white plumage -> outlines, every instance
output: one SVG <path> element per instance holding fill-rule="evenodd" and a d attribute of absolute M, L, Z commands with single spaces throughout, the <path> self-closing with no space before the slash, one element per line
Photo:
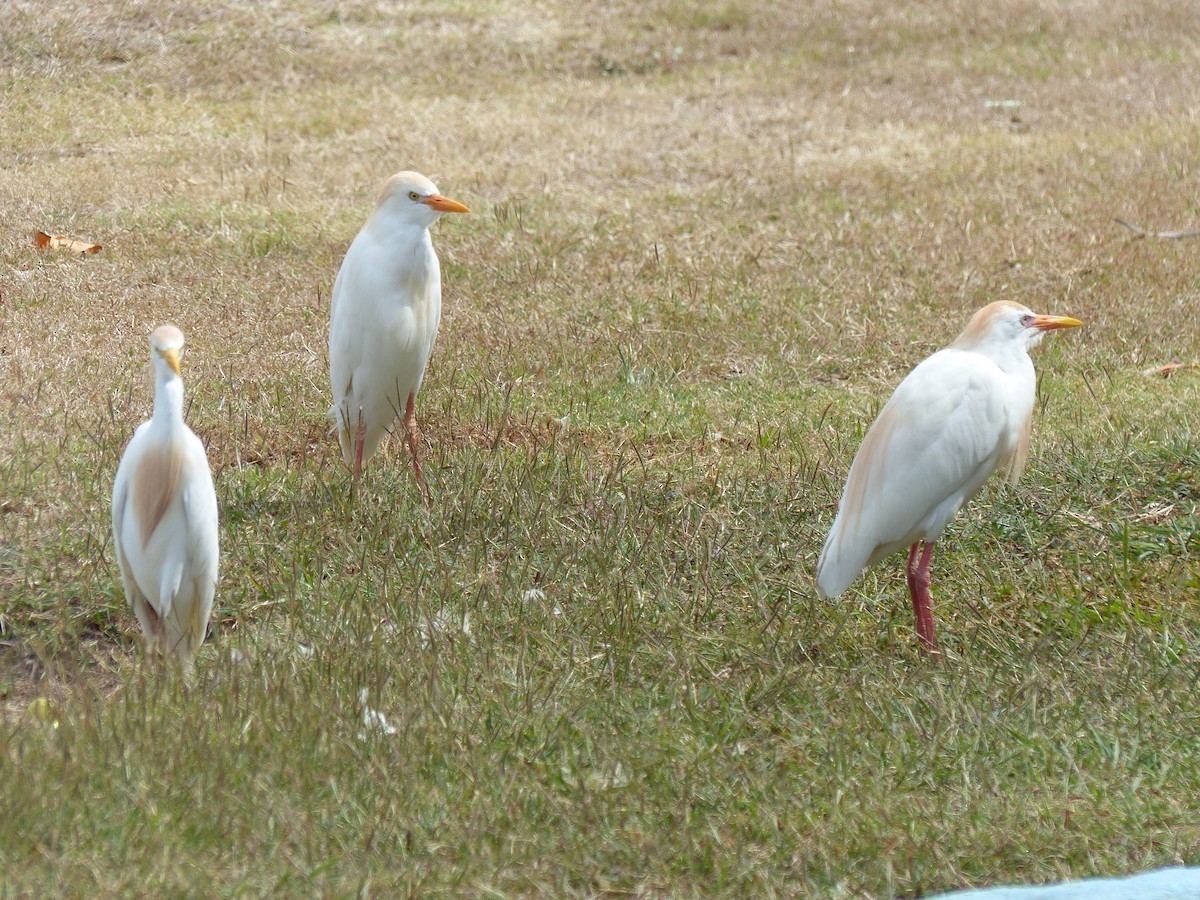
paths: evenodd
<path fill-rule="evenodd" d="M 835 520 L 819 557 L 816 582 L 821 597 L 837 597 L 869 566 L 898 550 L 910 548 L 908 578 L 922 648 L 936 652 L 928 584 L 933 545 L 951 519 L 999 466 L 1016 482 L 1026 458 L 1037 377 L 1028 353 L 1049 329 L 1078 326 L 1080 321 L 1066 317 L 1036 315 L 1019 304 L 999 300 L 979 310 L 953 344 L 924 360 L 901 382 L 865 437 L 851 467 Z M 922 540 L 926 546 L 919 560 L 916 553 Z"/>
<path fill-rule="evenodd" d="M 178 328 L 165 324 L 151 334 L 152 361 L 156 378 L 153 416 L 137 428 L 118 465 L 113 491 L 112 524 L 118 562 L 126 596 L 142 628 L 148 651 L 173 653 L 188 672 L 205 636 L 218 578 L 218 506 L 204 446 L 183 420 L 183 389 L 179 358 L 185 340 Z"/>
<path fill-rule="evenodd" d="M 417 480 L 425 488 L 417 452 L 414 404 L 439 327 L 441 307 L 440 265 L 427 229 L 446 212 L 468 212 L 468 207 L 442 196 L 431 180 L 415 172 L 400 172 L 385 181 L 375 209 L 350 246 L 335 280 L 332 296 L 329 344 L 330 377 L 334 403 L 331 410 L 344 459 L 358 478 L 363 464 L 371 458 L 398 418 L 402 417 Z"/>

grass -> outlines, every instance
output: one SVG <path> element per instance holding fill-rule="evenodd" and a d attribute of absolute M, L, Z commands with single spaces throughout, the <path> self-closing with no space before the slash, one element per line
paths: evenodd
<path fill-rule="evenodd" d="M 3 695 L 0 868 L 6 893 L 765 895 L 911 897 L 962 886 L 1123 873 L 1200 859 L 1197 669 L 1200 527 L 1195 373 L 1148 379 L 1150 366 L 1199 359 L 1197 241 L 1136 240 L 1113 216 L 1157 230 L 1196 224 L 1195 16 L 1180 4 L 897 4 L 648 3 L 577 8 L 560 3 L 193 4 L 159 0 L 103 6 L 8 4 L 0 14 L 0 691 Z M 953 337 L 974 308 L 1000 297 L 1087 322 L 1043 346 L 1031 465 L 1016 488 L 992 483 L 949 527 L 934 567 L 936 613 L 949 664 L 935 667 L 918 658 L 898 558 L 874 568 L 835 604 L 816 600 L 811 573 L 854 449 L 906 369 Z M 355 489 L 326 431 L 326 326 L 332 277 L 382 178 L 412 166 L 475 211 L 437 227 L 447 305 L 419 410 L 434 504 L 426 512 L 396 441 Z M 148 666 L 119 586 L 107 522 L 110 482 L 126 440 L 150 409 L 145 334 L 165 320 L 185 329 L 189 422 L 207 443 L 222 511 L 222 579 L 212 631 L 191 689 Z M 29 241 L 38 228 L 105 244 L 87 259 L 38 253 Z M 364 726 L 360 690 L 397 731 Z"/>

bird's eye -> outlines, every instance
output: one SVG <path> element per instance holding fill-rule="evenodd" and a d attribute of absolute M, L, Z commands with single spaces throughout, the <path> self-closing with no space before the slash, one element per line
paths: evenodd
<path fill-rule="evenodd" d="M 1033 322 L 1035 317 L 1031 314 L 1026 314 L 1021 317 L 1021 324 L 1025 327 L 1029 327 Z"/>
<path fill-rule="evenodd" d="M 419 194 L 415 191 L 410 191 L 408 196 L 410 200 L 415 201 L 419 200 Z"/>

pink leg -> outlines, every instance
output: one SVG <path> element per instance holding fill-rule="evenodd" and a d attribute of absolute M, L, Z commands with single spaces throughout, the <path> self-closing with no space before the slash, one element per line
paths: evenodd
<path fill-rule="evenodd" d="M 906 573 L 908 585 L 915 615 L 916 629 L 922 650 L 936 657 L 940 656 L 936 642 L 930 588 L 931 577 L 930 571 L 934 547 L 934 542 L 926 542 L 918 562 L 917 553 L 920 541 L 914 543 L 910 549 Z"/>
<path fill-rule="evenodd" d="M 407 442 L 412 459 L 415 476 L 423 495 L 426 505 L 430 504 L 430 494 L 421 469 L 417 445 L 417 428 L 415 412 L 414 396 L 410 394 L 407 399 L 406 407 L 403 421 Z"/>

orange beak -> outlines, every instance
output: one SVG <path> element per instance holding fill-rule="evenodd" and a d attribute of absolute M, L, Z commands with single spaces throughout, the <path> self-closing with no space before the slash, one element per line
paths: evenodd
<path fill-rule="evenodd" d="M 161 355 L 175 374 L 181 375 L 179 351 L 173 347 L 162 351 Z"/>
<path fill-rule="evenodd" d="M 468 207 L 458 202 L 445 197 L 439 194 L 432 194 L 420 201 L 436 211 L 454 213 L 466 213 L 470 212 Z"/>
<path fill-rule="evenodd" d="M 1079 320 L 1070 317 L 1050 315 L 1038 315 L 1034 317 L 1031 326 L 1043 331 L 1054 329 L 1076 327 L 1081 326 L 1083 323 Z"/>

